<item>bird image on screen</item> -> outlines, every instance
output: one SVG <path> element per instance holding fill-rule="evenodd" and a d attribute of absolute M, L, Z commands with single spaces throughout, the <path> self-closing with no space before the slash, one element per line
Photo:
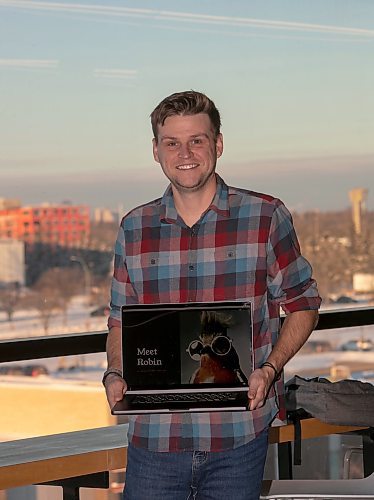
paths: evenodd
<path fill-rule="evenodd" d="M 202 311 L 200 315 L 200 333 L 198 339 L 191 341 L 188 347 L 187 351 L 193 360 L 199 362 L 199 365 L 191 376 L 190 383 L 195 384 L 211 383 L 230 384 L 237 382 L 247 384 L 247 379 L 240 366 L 239 357 L 231 339 L 228 334 L 228 330 L 232 324 L 232 316 L 224 312 L 214 311 Z"/>

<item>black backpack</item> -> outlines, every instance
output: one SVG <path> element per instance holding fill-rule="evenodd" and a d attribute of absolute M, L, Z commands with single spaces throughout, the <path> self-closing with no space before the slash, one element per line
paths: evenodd
<path fill-rule="evenodd" d="M 308 379 L 296 375 L 285 384 L 286 391 L 285 395 L 287 415 L 289 421 L 295 424 L 294 465 L 301 465 L 301 433 L 300 420 L 312 416 L 328 424 L 356 426 L 374 427 L 374 385 L 356 380 L 347 379 L 336 382 L 331 382 L 324 378 L 319 377 Z"/>

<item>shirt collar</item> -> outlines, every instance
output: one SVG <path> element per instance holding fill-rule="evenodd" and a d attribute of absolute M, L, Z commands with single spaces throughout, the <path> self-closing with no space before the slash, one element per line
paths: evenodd
<path fill-rule="evenodd" d="M 216 192 L 211 204 L 206 211 L 212 210 L 224 217 L 229 217 L 230 213 L 229 200 L 229 188 L 218 174 L 216 174 L 217 185 Z M 176 222 L 178 218 L 178 214 L 175 205 L 171 185 L 169 184 L 161 200 L 161 207 L 160 220 L 163 220 L 172 223 Z"/>

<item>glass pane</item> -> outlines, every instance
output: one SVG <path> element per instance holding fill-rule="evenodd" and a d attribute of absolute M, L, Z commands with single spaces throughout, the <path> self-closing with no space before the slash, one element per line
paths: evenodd
<path fill-rule="evenodd" d="M 311 262 L 324 300 L 323 307 L 363 306 L 372 303 L 374 290 L 374 166 L 374 68 L 373 61 L 374 4 L 363 0 L 347 0 L 343 4 L 324 0 L 279 2 L 207 0 L 203 2 L 144 1 L 140 3 L 112 0 L 108 2 L 37 1 L 0 3 L 0 269 L 0 339 L 106 330 L 113 247 L 120 219 L 129 209 L 160 196 L 168 183 L 153 158 L 149 114 L 161 99 L 172 92 L 193 88 L 204 92 L 214 100 L 222 115 L 225 150 L 217 169 L 227 183 L 256 191 L 270 193 L 282 199 L 293 214 L 303 252 Z M 314 355 L 340 357 L 343 344 L 352 340 L 374 341 L 371 326 L 358 331 L 316 332 L 311 339 L 320 343 L 311 354 L 301 353 L 287 368 L 286 374 L 298 369 L 300 356 L 305 356 L 320 370 Z M 99 370 L 89 371 L 87 357 L 69 372 L 71 359 L 64 360 L 67 368 L 59 370 L 45 361 L 49 373 L 34 378 L 74 384 L 94 382 L 99 390 Z M 11 374 L 0 375 L 0 392 L 11 386 Z M 7 437 L 18 435 L 11 420 L 1 429 Z M 352 374 L 367 369 L 360 356 L 361 365 Z M 23 384 L 35 379 L 23 374 Z M 68 415 L 72 406 L 68 403 L 62 415 Z M 373 354 L 367 349 L 361 354 L 368 358 Z"/>
<path fill-rule="evenodd" d="M 285 378 L 289 379 L 296 374 L 303 377 L 309 377 L 322 376 L 334 381 L 351 378 L 374 383 L 374 328 L 371 324 L 366 326 L 314 331 L 307 342 L 295 357 L 288 362 L 285 368 Z"/>

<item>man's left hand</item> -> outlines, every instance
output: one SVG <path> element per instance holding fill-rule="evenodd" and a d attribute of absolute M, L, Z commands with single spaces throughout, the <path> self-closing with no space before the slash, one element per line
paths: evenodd
<path fill-rule="evenodd" d="M 271 372 L 262 368 L 258 368 L 250 375 L 248 383 L 249 385 L 248 395 L 249 403 L 249 409 L 254 410 L 261 407 L 265 404 L 266 398 L 274 378 Z"/>

